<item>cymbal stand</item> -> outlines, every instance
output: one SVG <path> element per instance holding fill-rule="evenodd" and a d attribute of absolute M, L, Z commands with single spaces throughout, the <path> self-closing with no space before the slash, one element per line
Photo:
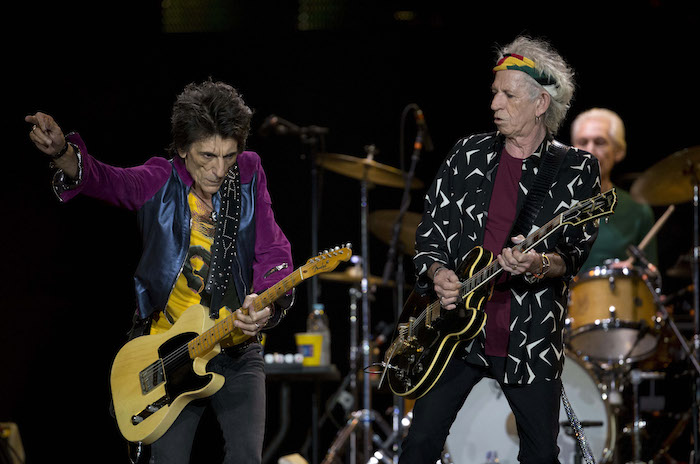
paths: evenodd
<path fill-rule="evenodd" d="M 300 154 L 302 159 L 310 158 L 311 178 L 311 255 L 315 257 L 318 253 L 318 223 L 319 205 L 318 184 L 318 171 L 316 158 L 319 148 L 325 151 L 325 135 L 329 133 L 329 128 L 314 125 L 308 126 L 300 126 L 273 114 L 267 117 L 259 129 L 259 134 L 263 136 L 298 136 L 302 145 L 308 152 Z M 318 284 L 317 279 L 312 279 L 309 283 L 310 293 L 308 304 L 309 313 L 313 312 L 313 306 L 318 300 Z"/>
<path fill-rule="evenodd" d="M 349 291 L 351 304 L 350 305 L 350 316 L 351 320 L 350 327 L 351 334 L 350 359 L 350 368 L 351 374 L 350 387 L 353 398 L 353 406 L 357 407 L 358 403 L 358 388 L 357 381 L 358 365 L 357 361 L 358 357 L 358 347 L 357 340 L 358 336 L 357 323 L 357 305 L 358 297 L 361 298 L 361 292 L 353 285 Z M 350 432 L 349 457 L 349 462 L 357 462 L 357 444 L 356 435 L 353 428 Z"/>
<path fill-rule="evenodd" d="M 373 437 L 371 424 L 375 423 L 386 429 L 385 422 L 381 416 L 371 409 L 371 376 L 366 372 L 363 376 L 363 396 L 362 409 L 353 412 L 345 427 L 339 431 L 326 456 L 323 463 L 333 463 L 337 454 L 348 440 L 352 441 L 350 452 L 354 453 L 354 431 L 360 425 L 363 433 L 362 456 L 367 461 L 372 453 L 372 445 Z M 361 221 L 361 254 L 363 262 L 360 286 L 361 311 L 362 315 L 362 339 L 361 348 L 364 366 L 370 366 L 371 362 L 370 355 L 370 319 L 369 296 L 369 251 L 368 228 L 368 191 L 369 163 L 360 181 Z M 376 152 L 376 148 L 373 144 L 365 147 L 367 154 L 367 160 L 372 161 Z M 351 362 L 355 361 L 354 352 L 351 348 Z M 350 462 L 358 462 L 355 457 Z"/>
<path fill-rule="evenodd" d="M 362 342 L 361 346 L 364 366 L 371 365 L 370 352 L 371 348 L 369 343 L 370 335 L 369 281 L 369 262 L 368 215 L 368 171 L 369 167 L 365 167 L 365 174 L 360 182 L 361 204 L 361 241 L 363 262 L 362 271 L 362 278 L 360 287 L 362 311 Z M 363 414 L 362 418 L 363 440 L 363 455 L 366 460 L 371 453 L 371 421 L 373 420 L 371 412 L 371 376 L 366 373 L 363 377 Z M 376 148 L 373 144 L 365 147 L 368 160 L 372 161 L 376 152 Z"/>
<path fill-rule="evenodd" d="M 688 160 L 688 165 L 684 173 L 691 176 L 693 184 L 693 264 L 692 269 L 694 289 L 693 307 L 694 311 L 694 330 L 693 343 L 696 356 L 700 353 L 700 165 L 695 164 Z M 697 357 L 694 357 L 697 372 L 696 372 L 693 387 L 692 415 L 693 429 L 693 443 L 694 443 L 692 460 L 700 460 L 700 419 L 699 415 L 700 405 L 700 369 L 697 365 Z"/>

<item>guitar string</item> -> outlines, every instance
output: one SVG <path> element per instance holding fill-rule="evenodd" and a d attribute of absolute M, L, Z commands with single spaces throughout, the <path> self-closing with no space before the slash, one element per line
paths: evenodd
<path fill-rule="evenodd" d="M 471 277 L 460 286 L 459 295 L 462 300 L 470 293 L 483 284 L 490 280 L 503 270 L 498 261 L 493 261 L 486 266 Z M 422 323 L 427 317 L 428 308 L 432 312 L 439 303 L 439 299 L 428 305 L 414 321 L 416 325 Z M 533 242 L 537 242 L 544 237 L 538 237 L 536 233 L 533 237 L 529 237 L 515 248 L 520 251 L 525 247 L 531 246 Z M 544 232 L 551 227 L 559 216 L 557 216 L 540 229 Z M 477 281 L 477 285 L 473 284 Z"/>
<path fill-rule="evenodd" d="M 593 212 L 603 205 L 597 205 L 599 196 L 607 195 L 607 191 L 606 194 L 600 194 L 590 199 L 579 202 L 567 211 L 555 217 L 543 226 L 531 236 L 529 236 L 521 243 L 514 248 L 519 251 L 533 247 L 542 240 L 548 236 L 561 226 L 565 224 L 564 216 L 567 214 L 578 213 L 583 209 L 591 207 Z M 459 295 L 463 299 L 477 288 L 494 277 L 504 269 L 500 266 L 496 260 L 488 265 L 462 284 L 459 291 Z M 417 325 L 426 320 L 428 309 L 432 312 L 439 303 L 439 299 L 428 305 L 415 320 L 413 324 Z M 478 285 L 471 287 L 472 283 L 479 279 Z M 479 280 L 485 273 L 487 277 L 484 281 Z M 590 220 L 597 216 L 592 216 L 585 221 Z"/>
<path fill-rule="evenodd" d="M 214 328 L 215 329 L 225 323 L 223 319 L 213 327 L 202 334 L 199 335 L 189 342 L 176 349 L 161 359 L 163 366 L 173 367 L 172 362 L 182 358 L 184 353 L 189 351 L 189 343 L 207 333 L 215 334 Z M 294 287 L 304 279 L 294 282 L 296 272 L 294 272 L 271 287 L 268 291 L 273 289 L 273 293 L 280 290 L 288 291 L 289 289 L 287 280 L 291 280 L 292 288 Z M 147 367 L 142 371 L 145 375 L 150 376 L 157 372 L 161 367 L 152 365 Z M 265 306 L 274 301 L 267 295 L 264 294 L 259 296 L 260 300 L 256 299 L 256 303 L 266 303 Z"/>

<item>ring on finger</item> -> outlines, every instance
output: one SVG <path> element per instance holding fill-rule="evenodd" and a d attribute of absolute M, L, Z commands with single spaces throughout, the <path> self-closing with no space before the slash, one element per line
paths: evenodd
<path fill-rule="evenodd" d="M 257 329 L 260 329 L 260 326 L 257 322 L 253 322 Z"/>

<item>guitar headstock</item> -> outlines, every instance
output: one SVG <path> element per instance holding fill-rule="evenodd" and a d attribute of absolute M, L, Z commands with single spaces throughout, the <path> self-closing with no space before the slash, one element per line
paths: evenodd
<path fill-rule="evenodd" d="M 348 261 L 352 255 L 351 244 L 349 243 L 341 247 L 338 246 L 332 249 L 326 250 L 322 252 L 316 257 L 309 259 L 302 269 L 305 278 L 313 276 L 321 273 L 333 271 L 341 262 Z"/>
<path fill-rule="evenodd" d="M 578 203 L 573 207 L 564 213 L 562 219 L 562 224 L 578 225 L 596 218 L 608 216 L 613 214 L 617 203 L 617 196 L 614 188 Z"/>

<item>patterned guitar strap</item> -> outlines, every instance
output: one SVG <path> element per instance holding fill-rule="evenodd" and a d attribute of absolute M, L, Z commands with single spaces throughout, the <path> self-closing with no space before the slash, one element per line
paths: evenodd
<path fill-rule="evenodd" d="M 565 392 L 563 382 L 562 383 L 562 387 L 561 396 L 562 402 L 571 426 L 571 428 L 581 450 L 582 456 L 586 464 L 595 464 L 595 460 L 592 454 L 589 443 L 585 435 L 583 428 L 574 412 Z"/>
<path fill-rule="evenodd" d="M 209 305 L 211 319 L 217 319 L 224 295 L 230 283 L 236 247 L 236 238 L 240 221 L 241 195 L 241 186 L 238 166 L 236 162 L 229 170 L 220 190 L 221 196 L 221 204 L 218 217 L 216 232 L 211 254 L 210 270 L 205 289 L 210 298 Z"/>
<path fill-rule="evenodd" d="M 543 201 L 549 190 L 569 147 L 555 140 L 552 140 L 540 163 L 538 174 L 527 197 L 510 235 L 515 236 L 519 234 L 527 236 L 541 208 Z M 595 464 L 589 444 L 582 427 L 566 395 L 562 381 L 561 399 L 573 432 L 581 451 L 586 464 Z"/>

